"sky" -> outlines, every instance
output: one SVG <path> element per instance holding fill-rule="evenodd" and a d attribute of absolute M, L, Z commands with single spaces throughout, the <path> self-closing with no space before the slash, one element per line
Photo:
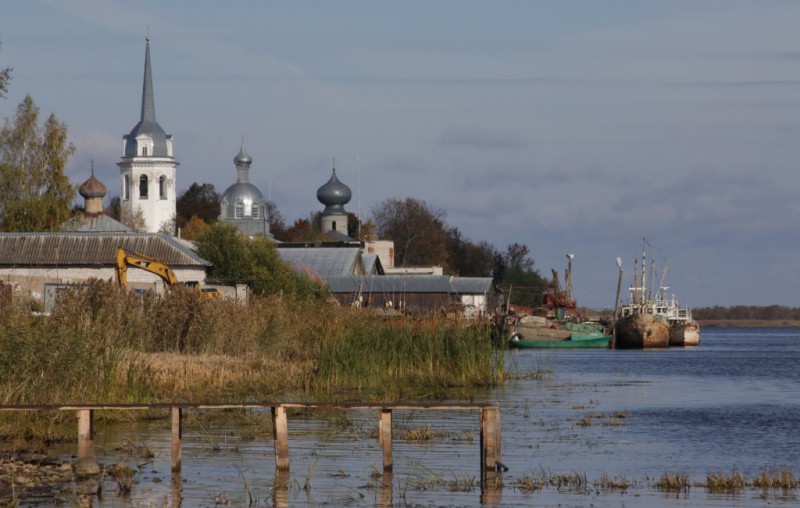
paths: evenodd
<path fill-rule="evenodd" d="M 368 219 L 374 206 L 390 198 L 415 198 L 446 212 L 446 222 L 474 242 L 487 241 L 502 251 L 511 243 L 526 244 L 541 275 L 564 271 L 571 252 L 574 293 L 580 306 L 613 309 L 619 272 L 614 259 L 622 258 L 623 298 L 633 281 L 634 261 L 644 248 L 660 274 L 666 265 L 667 292 L 688 306 L 774 305 L 800 306 L 800 6 L 796 1 L 687 0 L 521 1 L 407 0 L 402 2 L 336 1 L 183 1 L 50 0 L 17 2 L 5 7 L 0 24 L 0 67 L 14 67 L 7 99 L 0 99 L 0 118 L 10 118 L 28 93 L 46 116 L 52 112 L 67 125 L 76 150 L 65 171 L 76 187 L 89 177 L 91 165 L 112 196 L 119 194 L 122 139 L 139 120 L 146 36 L 149 32 L 157 121 L 174 139 L 179 194 L 193 183 L 212 183 L 220 194 L 237 179 L 233 161 L 243 137 L 253 161 L 249 178 L 278 208 L 288 225 L 322 209 L 315 191 L 329 179 L 335 159 L 336 175 L 354 191 L 347 210 Z"/>

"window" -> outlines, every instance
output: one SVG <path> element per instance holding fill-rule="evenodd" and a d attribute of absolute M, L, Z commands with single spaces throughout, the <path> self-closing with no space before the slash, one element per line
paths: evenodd
<path fill-rule="evenodd" d="M 242 219 L 244 215 L 244 207 L 243 202 L 239 201 L 236 203 L 235 210 L 235 219 Z"/>
<path fill-rule="evenodd" d="M 130 198 L 130 176 L 126 174 L 123 179 L 123 200 L 129 200 Z"/>
<path fill-rule="evenodd" d="M 337 231 L 336 226 L 336 221 L 332 221 L 332 226 L 331 226 L 333 231 Z"/>
<path fill-rule="evenodd" d="M 167 199 L 167 191 L 166 176 L 162 175 L 159 179 L 159 195 L 160 199 L 164 200 Z"/>
<path fill-rule="evenodd" d="M 143 146 L 142 149 L 142 155 L 145 156 L 149 153 L 148 152 L 147 146 Z"/>
<path fill-rule="evenodd" d="M 252 212 L 252 218 L 254 219 L 258 219 L 259 217 L 259 206 L 257 203 L 252 205 L 251 214 Z"/>
<path fill-rule="evenodd" d="M 148 199 L 148 179 L 146 175 L 141 175 L 139 181 L 139 195 L 140 199 Z"/>

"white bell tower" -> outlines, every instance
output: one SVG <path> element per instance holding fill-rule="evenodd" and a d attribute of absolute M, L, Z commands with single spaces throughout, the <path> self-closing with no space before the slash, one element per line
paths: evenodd
<path fill-rule="evenodd" d="M 117 164 L 120 170 L 121 182 L 121 205 L 126 214 L 135 217 L 141 211 L 147 232 L 158 232 L 166 225 L 172 225 L 176 212 L 176 171 L 179 164 L 173 157 L 173 144 L 172 135 L 167 135 L 156 120 L 150 59 L 149 35 L 146 40 L 146 49 L 142 99 L 140 120 L 129 134 L 123 136 L 123 156 Z"/>

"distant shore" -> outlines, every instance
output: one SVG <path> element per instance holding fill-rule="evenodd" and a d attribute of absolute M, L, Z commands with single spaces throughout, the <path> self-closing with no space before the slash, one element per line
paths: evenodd
<path fill-rule="evenodd" d="M 754 319 L 710 319 L 706 320 L 698 320 L 701 327 L 760 327 L 800 327 L 800 320 L 790 320 L 778 319 L 774 320 Z"/>

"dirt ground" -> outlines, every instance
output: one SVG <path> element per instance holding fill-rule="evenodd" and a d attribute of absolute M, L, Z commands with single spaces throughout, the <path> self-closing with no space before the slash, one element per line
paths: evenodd
<path fill-rule="evenodd" d="M 41 454 L 29 454 L 18 456 L 6 455 L 0 456 L 0 506 L 14 506 L 14 500 L 24 497 L 24 493 L 34 491 L 44 492 L 76 483 L 72 464 L 68 462 L 63 462 L 51 457 Z"/>

